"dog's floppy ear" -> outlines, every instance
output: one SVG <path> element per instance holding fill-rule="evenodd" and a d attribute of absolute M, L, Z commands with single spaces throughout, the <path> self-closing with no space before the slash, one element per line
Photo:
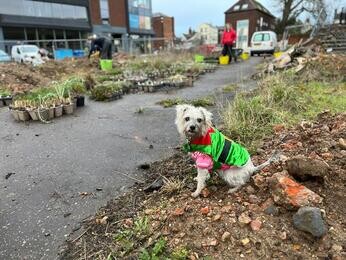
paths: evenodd
<path fill-rule="evenodd" d="M 177 125 L 178 121 L 182 119 L 183 115 L 189 107 L 189 105 L 177 105 L 176 108 L 176 123 Z"/>
<path fill-rule="evenodd" d="M 177 118 L 182 116 L 186 111 L 189 107 L 189 105 L 184 104 L 182 105 L 178 105 L 176 106 Z"/>
<path fill-rule="evenodd" d="M 202 107 L 197 108 L 199 109 L 204 116 L 205 120 L 207 124 L 212 124 L 213 114 L 206 109 Z"/>

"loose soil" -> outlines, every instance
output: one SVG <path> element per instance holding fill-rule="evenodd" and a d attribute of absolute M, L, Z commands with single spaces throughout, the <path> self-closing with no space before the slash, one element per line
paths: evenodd
<path fill-rule="evenodd" d="M 73 75 L 79 75 L 94 74 L 98 69 L 98 63 L 94 60 L 89 60 L 86 58 L 82 58 L 78 59 L 68 59 L 60 61 L 49 61 L 39 66 L 35 66 L 24 64 L 14 63 L 0 64 L 0 88 L 4 87 L 10 90 L 14 94 L 25 92 L 35 88 L 48 86 L 53 81 L 62 80 Z"/>
<path fill-rule="evenodd" d="M 281 161 L 274 164 L 252 178 L 250 182 L 235 194 L 227 194 L 228 188 L 214 173 L 200 198 L 194 199 L 190 195 L 196 185 L 192 178 L 196 175 L 194 167 L 188 156 L 180 152 L 165 160 L 141 167 L 146 171 L 147 180 L 145 184 L 137 184 L 130 192 L 110 202 L 93 217 L 84 221 L 84 233 L 78 237 L 74 234 L 62 250 L 61 259 L 107 259 L 111 252 L 116 259 L 138 259 L 142 248 L 151 248 L 159 238 L 164 238 L 167 242 L 164 255 L 168 255 L 178 248 L 188 249 L 187 259 L 345 259 L 346 255 L 346 224 L 345 220 L 346 210 L 346 156 L 345 147 L 339 144 L 340 138 L 346 139 L 346 114 L 332 115 L 326 112 L 320 114 L 316 122 L 304 122 L 293 129 L 275 128 L 276 134 L 265 139 L 257 154 L 252 157 L 256 165 L 266 160 L 275 148 L 279 148 L 283 156 Z M 322 183 L 312 179 L 301 183 L 322 197 L 324 201 L 318 206 L 326 212 L 324 217 L 329 231 L 322 239 L 317 239 L 306 233 L 296 230 L 293 226 L 292 216 L 295 212 L 273 204 L 271 215 L 263 210 L 271 204 L 272 192 L 269 184 L 271 175 L 286 169 L 285 157 L 289 159 L 298 155 L 321 160 L 329 165 L 329 171 Z M 144 216 L 148 218 L 149 228 L 148 232 L 132 238 L 132 244 L 126 248 L 120 239 L 115 239 L 121 231 L 131 230 L 136 219 Z M 144 188 L 160 176 L 185 184 L 181 190 L 174 190 L 167 182 L 159 192 L 144 193 Z M 246 217 L 254 221 L 252 225 L 246 223 Z"/>

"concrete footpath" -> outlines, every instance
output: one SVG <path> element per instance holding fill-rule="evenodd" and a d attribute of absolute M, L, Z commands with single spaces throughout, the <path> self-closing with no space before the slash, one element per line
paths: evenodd
<path fill-rule="evenodd" d="M 173 108 L 166 109 L 154 104 L 163 99 L 179 97 L 192 99 L 214 93 L 215 89 L 220 89 L 228 84 L 240 82 L 256 71 L 255 67 L 262 58 L 253 58 L 245 62 L 221 68 L 214 73 L 203 75 L 193 88 L 187 88 L 169 93 L 161 93 L 128 95 L 118 101 L 107 103 L 100 103 L 87 100 L 85 108 L 80 109 L 73 115 L 54 120 L 52 124 L 31 123 L 27 124 L 14 122 L 6 107 L 0 110 L 0 259 L 56 259 L 59 247 L 71 231 L 78 229 L 80 221 L 93 214 L 110 199 L 122 193 L 133 184 L 132 180 L 116 172 L 119 171 L 136 177 L 136 167 L 141 164 L 161 159 L 170 155 L 173 151 L 170 147 L 178 145 L 179 140 L 174 123 L 175 112 Z M 135 113 L 140 107 L 145 109 L 143 113 Z"/>

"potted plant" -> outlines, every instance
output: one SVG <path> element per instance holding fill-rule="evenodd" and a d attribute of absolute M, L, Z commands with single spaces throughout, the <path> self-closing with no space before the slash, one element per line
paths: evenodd
<path fill-rule="evenodd" d="M 54 105 L 53 103 L 54 109 L 54 117 L 57 118 L 62 116 L 63 114 L 63 106 L 61 102 L 58 98 L 55 98 L 54 101 Z"/>
<path fill-rule="evenodd" d="M 45 99 L 43 96 L 39 95 L 38 94 L 39 105 L 37 110 L 38 116 L 41 122 L 48 123 L 49 121 L 49 111 L 47 107 L 46 108 Z"/>
<path fill-rule="evenodd" d="M 19 105 L 17 101 L 14 101 L 9 107 L 10 111 L 12 115 L 15 120 L 16 121 L 20 121 L 18 111 L 19 110 L 18 107 Z"/>
<path fill-rule="evenodd" d="M 54 86 L 56 97 L 54 113 L 55 117 L 61 117 L 63 113 L 64 96 L 66 91 L 66 89 L 65 85 L 61 84 L 57 84 Z"/>
<path fill-rule="evenodd" d="M 67 115 L 73 114 L 74 110 L 74 104 L 70 95 L 68 97 L 64 98 L 63 103 L 63 112 Z"/>
<path fill-rule="evenodd" d="M 37 121 L 39 120 L 38 113 L 38 103 L 33 100 L 31 100 L 30 102 L 29 100 L 29 105 L 27 109 L 31 118 L 33 121 Z"/>
<path fill-rule="evenodd" d="M 26 101 L 22 100 L 18 100 L 15 106 L 17 109 L 17 110 L 19 121 L 24 121 L 22 122 L 28 121 L 30 120 L 30 116 L 28 111 L 27 110 L 27 105 Z"/>
<path fill-rule="evenodd" d="M 85 96 L 86 90 L 84 80 L 80 78 L 73 78 L 69 80 L 68 79 L 67 84 L 69 84 L 69 89 L 71 94 L 74 98 L 74 101 L 75 107 L 80 107 L 84 106 L 85 102 Z"/>
<path fill-rule="evenodd" d="M 5 89 L 0 89 L 0 107 L 4 106 L 8 106 L 12 103 L 12 99 L 11 92 L 9 90 Z"/>
<path fill-rule="evenodd" d="M 56 93 L 47 93 L 44 97 L 44 106 L 47 110 L 48 108 L 49 119 L 53 119 L 55 116 L 55 107 Z"/>

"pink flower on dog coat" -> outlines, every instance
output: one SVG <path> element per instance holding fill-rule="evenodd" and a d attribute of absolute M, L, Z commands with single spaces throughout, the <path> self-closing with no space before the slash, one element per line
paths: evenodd
<path fill-rule="evenodd" d="M 191 154 L 192 159 L 195 161 L 196 165 L 197 168 L 206 169 L 208 169 L 210 173 L 213 168 L 213 161 L 211 157 L 212 156 L 207 155 L 197 151 L 192 153 Z M 234 167 L 224 164 L 221 165 L 221 170 L 223 171 Z"/>

